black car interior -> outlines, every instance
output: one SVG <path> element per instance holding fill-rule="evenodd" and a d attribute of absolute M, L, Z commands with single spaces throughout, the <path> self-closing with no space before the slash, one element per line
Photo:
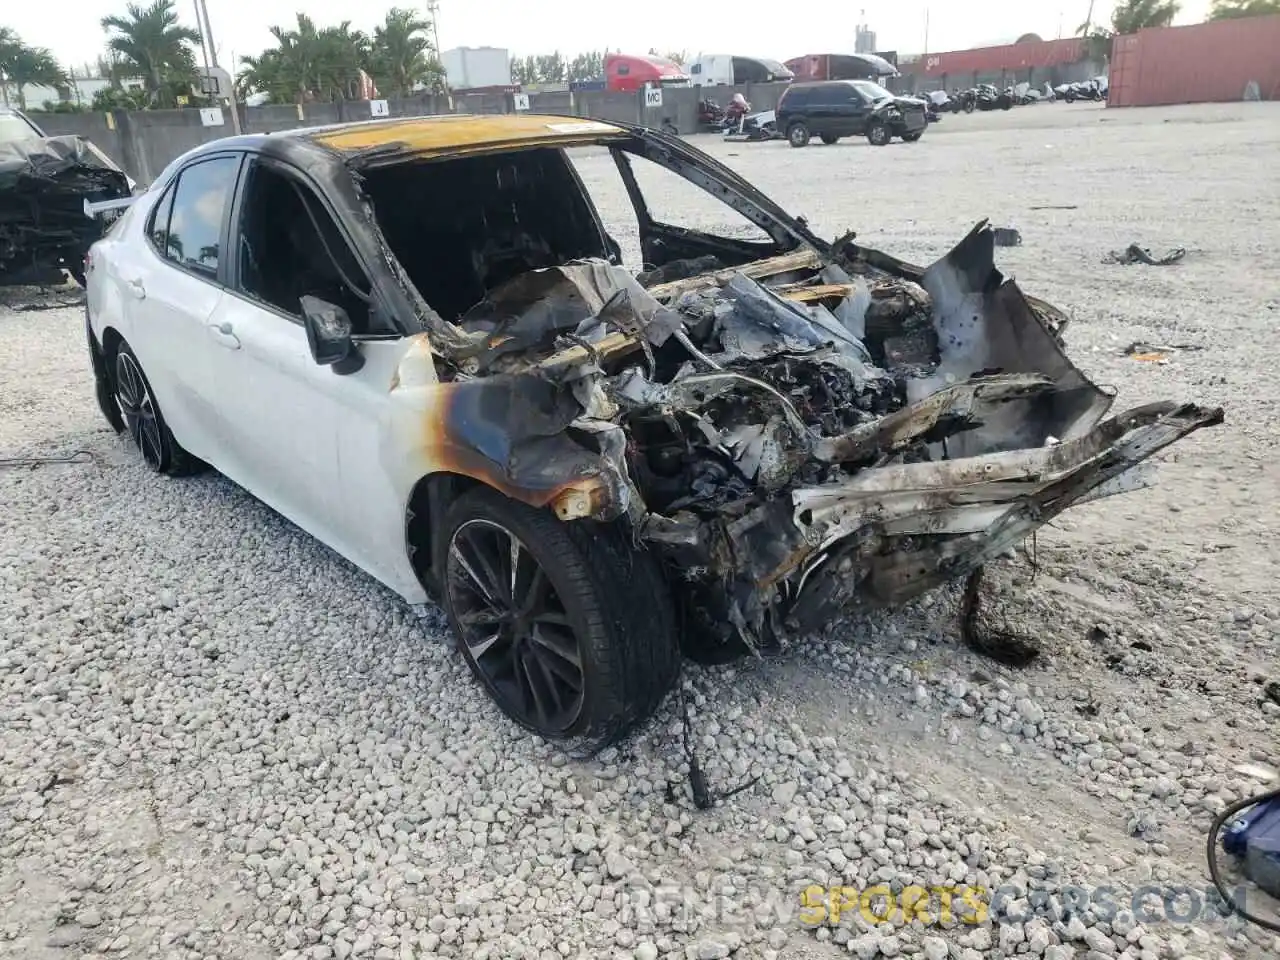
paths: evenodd
<path fill-rule="evenodd" d="M 372 168 L 363 172 L 364 186 L 386 240 L 423 298 L 446 320 L 456 320 L 494 288 L 519 274 L 584 258 L 611 258 L 617 249 L 605 233 L 568 160 L 559 149 L 538 148 L 520 151 Z"/>

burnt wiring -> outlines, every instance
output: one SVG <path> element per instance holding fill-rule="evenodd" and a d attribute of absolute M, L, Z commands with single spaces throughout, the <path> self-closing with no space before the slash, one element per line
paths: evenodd
<path fill-rule="evenodd" d="M 693 744 L 692 731 L 692 720 L 684 689 L 683 664 L 676 681 L 678 694 L 679 707 L 682 719 L 682 746 L 689 769 L 688 780 L 694 804 L 698 810 L 706 810 L 749 789 L 761 780 L 761 775 L 757 775 L 726 791 L 713 791 L 700 764 Z M 668 785 L 668 799 L 673 801 L 672 785 Z"/>

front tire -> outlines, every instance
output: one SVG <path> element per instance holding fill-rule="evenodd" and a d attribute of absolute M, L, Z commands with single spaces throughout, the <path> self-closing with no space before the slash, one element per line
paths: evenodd
<path fill-rule="evenodd" d="M 671 595 L 654 558 L 613 526 L 583 521 L 561 522 L 548 511 L 531 508 L 485 487 L 477 487 L 460 496 L 448 509 L 436 545 L 444 605 L 467 665 L 501 710 L 519 724 L 549 739 L 585 738 L 602 745 L 615 739 L 656 710 L 675 681 L 680 662 Z"/>
<path fill-rule="evenodd" d="M 788 127 L 787 134 L 788 141 L 793 148 L 799 148 L 807 146 L 811 138 L 811 133 L 807 125 L 802 122 L 795 122 Z"/>
<path fill-rule="evenodd" d="M 136 356 L 126 342 L 120 340 L 111 362 L 112 384 L 124 429 L 141 453 L 145 463 L 156 473 L 177 476 L 187 475 L 198 472 L 204 465 L 182 448 L 169 429 L 147 379 Z"/>
<path fill-rule="evenodd" d="M 872 123 L 868 128 L 867 133 L 867 138 L 870 143 L 875 146 L 885 146 L 889 144 L 892 138 L 892 133 L 888 124 L 881 121 L 877 121 Z"/>

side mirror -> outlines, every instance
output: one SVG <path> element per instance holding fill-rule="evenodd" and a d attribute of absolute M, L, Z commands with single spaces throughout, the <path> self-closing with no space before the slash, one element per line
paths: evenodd
<path fill-rule="evenodd" d="M 331 366 L 335 374 L 344 375 L 355 373 L 363 367 L 364 359 L 357 349 L 352 339 L 352 324 L 346 311 L 339 306 L 309 295 L 303 295 L 300 300 L 308 344 L 314 361 L 318 364 Z"/>

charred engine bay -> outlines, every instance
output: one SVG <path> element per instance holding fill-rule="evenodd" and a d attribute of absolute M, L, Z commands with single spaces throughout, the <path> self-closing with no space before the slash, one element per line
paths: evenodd
<path fill-rule="evenodd" d="M 505 460 L 494 467 L 514 482 L 567 438 L 584 453 L 609 495 L 592 503 L 593 519 L 624 522 L 662 558 L 691 632 L 714 647 L 762 649 L 786 633 L 802 632 L 857 606 L 897 603 L 974 569 L 1022 539 L 1070 504 L 1145 485 L 1130 468 L 1191 431 L 1221 421 L 1221 411 L 1169 403 L 1142 408 L 1102 422 L 1112 400 L 1069 362 L 1061 346 L 1062 314 L 1025 296 L 995 269 L 992 231 L 981 223 L 947 256 L 924 272 L 848 242 L 726 268 L 707 256 L 640 278 L 602 261 L 583 261 L 524 274 L 495 290 L 459 321 L 473 347 L 457 364 L 458 378 L 504 383 L 503 423 L 469 427 L 504 432 Z M 537 463 L 544 476 L 556 464 Z"/>

